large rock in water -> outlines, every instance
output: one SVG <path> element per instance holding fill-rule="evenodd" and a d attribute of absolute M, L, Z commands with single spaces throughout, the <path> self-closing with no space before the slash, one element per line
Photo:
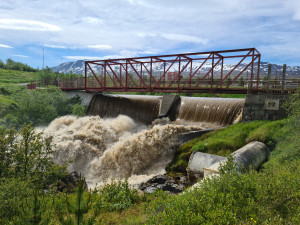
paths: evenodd
<path fill-rule="evenodd" d="M 58 182 L 57 186 L 57 190 L 61 192 L 69 192 L 67 193 L 73 192 L 76 188 L 78 184 L 79 178 L 80 180 L 80 175 L 76 172 L 75 171 L 71 173 L 64 177 Z M 86 182 L 84 180 L 84 188 L 86 191 L 88 187 L 87 186 Z"/>

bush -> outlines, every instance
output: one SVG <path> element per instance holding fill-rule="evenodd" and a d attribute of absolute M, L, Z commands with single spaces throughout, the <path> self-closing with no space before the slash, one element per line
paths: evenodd
<path fill-rule="evenodd" d="M 36 133 L 31 125 L 26 125 L 19 131 L 12 129 L 6 129 L 4 128 L 0 129 L 0 178 L 17 178 L 30 179 L 31 181 L 35 181 L 42 185 L 42 184 L 51 183 L 65 175 L 65 168 L 57 165 L 50 159 L 52 152 L 51 139 L 42 137 L 42 133 Z"/>
<path fill-rule="evenodd" d="M 274 174 L 271 176 L 267 173 L 259 173 L 252 171 L 248 174 L 241 174 L 236 172 L 226 173 L 217 178 L 204 180 L 201 187 L 177 196 L 168 196 L 166 200 L 160 198 L 152 202 L 147 209 L 148 213 L 150 214 L 147 222 L 150 224 L 251 224 L 257 223 L 276 224 L 298 224 L 299 222 L 299 192 L 299 181 L 297 181 L 297 173 L 292 168 L 287 168 L 283 174 Z"/>
<path fill-rule="evenodd" d="M 61 90 L 55 89 L 48 89 L 46 90 L 25 90 L 18 93 L 13 96 L 18 106 L 16 114 L 18 119 L 18 124 L 31 123 L 35 126 L 40 125 L 46 125 L 59 116 L 67 115 L 68 114 L 72 114 L 72 111 L 78 115 L 82 116 L 84 113 L 84 108 L 79 105 L 81 102 L 81 97 L 76 97 L 69 99 L 65 97 Z"/>
<path fill-rule="evenodd" d="M 72 115 L 79 116 L 84 116 L 85 114 L 86 108 L 83 106 L 79 104 L 75 104 L 74 106 L 73 104 L 72 111 Z"/>
<path fill-rule="evenodd" d="M 0 129 L 0 214 L 3 224 L 11 222 L 14 224 L 24 224 L 25 222 L 36 223 L 41 219 L 41 214 L 45 207 L 41 207 L 41 197 L 44 195 L 42 190 L 50 191 L 57 181 L 66 175 L 66 167 L 56 165 L 51 159 L 52 150 L 51 139 L 42 137 L 42 133 L 36 133 L 31 125 L 26 125 L 19 131 L 4 128 Z"/>
<path fill-rule="evenodd" d="M 5 221 L 7 222 L 11 220 L 15 217 L 17 216 L 21 216 L 24 212 L 24 208 L 27 208 L 26 207 L 24 199 L 26 199 L 30 194 L 30 184 L 25 179 L 25 181 L 19 178 L 2 178 L 4 177 L 0 178 L 0 224 L 5 224 L 4 220 Z"/>
<path fill-rule="evenodd" d="M 102 188 L 101 188 L 98 194 L 99 194 L 94 207 L 96 212 L 104 212 L 117 211 L 121 211 L 131 206 L 139 200 L 139 197 L 136 189 L 130 189 L 127 180 L 123 181 L 119 180 L 120 181 L 113 181 L 109 184 L 104 184 L 106 185 Z"/>

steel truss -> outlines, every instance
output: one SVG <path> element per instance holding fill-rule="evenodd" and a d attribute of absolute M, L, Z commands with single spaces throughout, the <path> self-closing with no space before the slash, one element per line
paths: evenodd
<path fill-rule="evenodd" d="M 257 49 L 253 48 L 240 49 L 192 53 L 167 55 L 129 58 L 98 60 L 85 62 L 85 74 L 84 79 L 75 83 L 66 85 L 62 84 L 62 89 L 66 90 L 70 89 L 75 90 L 97 91 L 130 92 L 162 92 L 195 93 L 207 92 L 216 93 L 244 93 L 248 91 L 254 91 L 259 89 L 259 76 L 261 55 Z M 241 84 L 241 79 L 248 83 L 248 88 Z"/>

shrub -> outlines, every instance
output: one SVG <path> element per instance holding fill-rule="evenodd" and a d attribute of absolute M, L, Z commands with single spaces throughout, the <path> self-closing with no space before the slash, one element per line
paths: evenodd
<path fill-rule="evenodd" d="M 271 176 L 267 173 L 258 173 L 250 170 L 249 174 L 241 174 L 237 172 L 225 173 L 219 177 L 211 179 L 204 180 L 201 187 L 177 196 L 169 196 L 165 199 L 158 199 L 150 203 L 147 209 L 149 215 L 147 223 L 152 224 L 249 224 L 254 222 L 272 224 L 297 224 L 299 221 L 298 215 L 299 211 L 299 182 L 297 182 L 296 175 L 292 169 L 287 168 L 283 174 L 274 174 Z"/>
<path fill-rule="evenodd" d="M 139 200 L 139 197 L 136 189 L 130 189 L 127 180 L 123 181 L 119 180 L 120 181 L 113 181 L 109 184 L 105 184 L 104 187 L 99 190 L 98 194 L 99 194 L 94 207 L 96 212 L 104 212 L 117 211 L 121 211 L 131 206 Z"/>

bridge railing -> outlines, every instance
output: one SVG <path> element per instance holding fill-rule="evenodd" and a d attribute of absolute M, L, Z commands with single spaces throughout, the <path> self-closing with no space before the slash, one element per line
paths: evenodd
<path fill-rule="evenodd" d="M 252 90 L 251 87 L 251 81 L 246 79 L 242 79 L 236 80 L 234 82 L 230 79 L 226 82 L 224 82 L 224 86 L 231 83 L 230 87 L 226 89 L 218 89 L 217 92 L 234 93 L 249 93 L 253 92 L 276 93 L 290 93 L 300 89 L 300 80 L 295 79 L 281 80 L 253 80 L 252 82 L 258 83 L 258 89 Z M 54 86 L 63 90 L 85 90 L 85 81 L 87 82 L 88 87 L 92 87 L 93 90 L 97 91 L 101 89 L 101 87 L 95 77 L 89 76 L 86 81 L 84 77 L 80 78 L 75 78 L 63 79 L 59 82 L 55 81 L 35 81 L 28 84 L 28 89 L 35 89 L 42 88 L 49 85 Z M 205 79 L 198 87 L 198 89 L 189 89 L 189 91 L 200 92 L 211 92 L 211 80 Z M 189 78 L 182 78 L 181 82 L 179 87 L 183 87 L 183 85 Z M 192 87 L 197 81 L 189 81 L 188 87 Z M 213 85 L 217 84 L 222 80 L 218 79 L 213 80 Z M 143 85 L 139 85 L 140 89 L 137 89 L 137 92 L 144 91 Z M 178 89 L 178 84 L 174 85 L 174 90 Z M 116 89 L 113 91 L 122 91 L 122 89 Z M 164 85 L 163 80 L 159 84 Z M 155 91 L 160 92 L 160 88 Z M 101 77 L 97 78 L 101 80 Z M 138 80 L 135 81 L 138 82 Z"/>

